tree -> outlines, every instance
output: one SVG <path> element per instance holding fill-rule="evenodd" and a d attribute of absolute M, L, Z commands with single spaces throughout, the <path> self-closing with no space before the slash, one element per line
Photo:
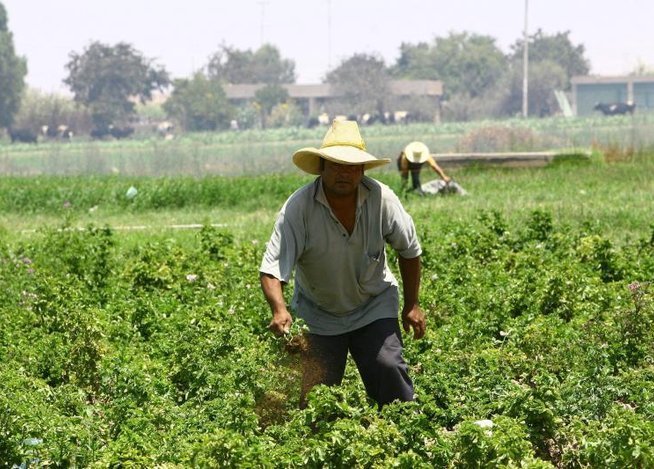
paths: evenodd
<path fill-rule="evenodd" d="M 498 88 L 504 79 L 508 63 L 507 58 L 495 43 L 495 39 L 489 36 L 473 34 L 452 32 L 446 37 L 436 37 L 432 43 L 419 43 L 415 45 L 403 43 L 400 49 L 400 56 L 390 71 L 394 77 L 406 79 L 426 79 L 439 80 L 443 82 L 445 100 L 442 114 L 448 120 L 468 120 L 493 115 L 499 107 Z"/>
<path fill-rule="evenodd" d="M 15 117 L 14 123 L 17 127 L 35 129 L 41 129 L 45 124 L 49 131 L 56 131 L 59 125 L 65 125 L 76 134 L 90 131 L 92 127 L 91 119 L 87 108 L 75 102 L 70 97 L 54 93 L 45 93 L 35 89 L 27 89 L 23 94 L 19 110 Z"/>
<path fill-rule="evenodd" d="M 565 90 L 570 89 L 570 79 L 576 75 L 588 75 L 590 68 L 589 61 L 584 57 L 585 49 L 584 45 L 574 45 L 569 37 L 571 31 L 561 32 L 551 35 L 546 35 L 539 29 L 535 34 L 529 37 L 528 54 L 528 64 L 530 69 L 535 63 L 546 61 L 557 64 L 562 68 L 565 73 L 566 78 L 563 84 Z M 511 60 L 515 68 L 522 67 L 524 44 L 524 40 L 518 40 L 511 48 L 513 52 Z"/>
<path fill-rule="evenodd" d="M 435 67 L 435 61 L 433 48 L 424 41 L 415 45 L 408 43 L 402 43 L 400 47 L 400 55 L 395 64 L 390 71 L 393 76 L 404 79 L 423 80 L 435 80 L 439 79 L 437 71 Z"/>
<path fill-rule="evenodd" d="M 280 103 L 274 106 L 271 111 L 267 120 L 267 126 L 272 128 L 287 127 L 298 127 L 303 125 L 305 121 L 305 118 L 301 109 L 294 101 L 287 101 L 286 102 Z"/>
<path fill-rule="evenodd" d="M 289 97 L 288 91 L 284 88 L 276 84 L 269 84 L 255 92 L 255 101 L 259 106 L 261 113 L 261 119 L 262 127 L 265 128 L 268 117 L 274 107 L 287 101 Z"/>
<path fill-rule="evenodd" d="M 208 131 L 228 128 L 234 112 L 221 85 L 217 80 L 208 78 L 201 72 L 197 72 L 192 79 L 179 79 L 174 81 L 172 94 L 163 105 L 164 109 L 169 116 L 180 123 L 185 129 L 193 131 Z"/>
<path fill-rule="evenodd" d="M 348 114 L 378 113 L 382 115 L 386 110 L 390 93 L 390 77 L 389 72 L 382 58 L 376 55 L 363 54 L 359 53 L 343 61 L 326 75 L 325 81 L 331 85 L 340 97 L 337 101 L 337 109 L 332 110 L 339 113 Z"/>
<path fill-rule="evenodd" d="M 549 60 L 542 60 L 529 64 L 528 87 L 528 106 L 529 114 L 545 116 L 558 107 L 553 90 L 563 90 L 567 79 L 566 73 L 561 65 Z M 502 115 L 514 116 L 520 114 L 522 109 L 523 90 L 523 73 L 520 60 L 519 66 L 512 67 L 507 78 L 508 84 L 502 87 L 506 91 L 500 111 Z"/>
<path fill-rule="evenodd" d="M 423 43 L 413 46 L 407 43 L 402 44 L 400 56 L 392 70 L 392 74 L 400 78 L 423 79 L 437 79 L 443 82 L 445 92 L 450 98 L 454 95 L 464 95 L 470 98 L 480 97 L 496 85 L 503 76 L 507 66 L 506 57 L 495 43 L 495 39 L 489 36 L 473 34 L 451 32 L 447 38 L 436 37 L 432 45 Z"/>
<path fill-rule="evenodd" d="M 130 44 L 122 42 L 112 46 L 93 41 L 81 54 L 70 52 L 70 61 L 65 65 L 69 72 L 68 76 L 64 81 L 74 94 L 74 99 L 90 108 L 94 124 L 98 127 L 105 127 L 113 123 L 129 121 L 135 114 L 135 100 L 139 100 L 143 103 L 151 99 L 153 90 L 161 90 L 170 83 L 168 73 L 161 67 L 155 65 L 152 60 L 145 57 Z"/>
<path fill-rule="evenodd" d="M 242 51 L 227 46 L 223 46 L 209 58 L 207 69 L 209 78 L 218 80 L 225 83 L 238 84 L 256 84 L 260 83 L 271 84 L 295 83 L 295 63 L 291 60 L 282 58 L 278 48 L 269 44 L 265 44 L 254 52 L 250 50 Z"/>
<path fill-rule="evenodd" d="M 569 90 L 571 85 L 571 78 L 576 75 L 586 75 L 589 71 L 589 62 L 584 56 L 585 49 L 583 45 L 573 45 L 569 37 L 570 31 L 547 36 L 540 28 L 535 34 L 528 38 L 528 107 L 530 115 L 543 115 L 556 107 L 554 95 L 555 90 Z M 502 113 L 508 115 L 514 115 L 522 109 L 523 77 L 523 62 L 524 40 L 518 40 L 511 48 L 513 52 L 510 56 L 508 92 L 502 106 Z"/>
<path fill-rule="evenodd" d="M 8 27 L 8 17 L 4 6 L 0 2 L 0 127 L 9 127 L 13 124 L 15 116 L 19 109 L 21 99 L 25 86 L 24 80 L 27 73 L 27 67 L 25 59 L 16 55 L 13 42 L 13 36 Z"/>

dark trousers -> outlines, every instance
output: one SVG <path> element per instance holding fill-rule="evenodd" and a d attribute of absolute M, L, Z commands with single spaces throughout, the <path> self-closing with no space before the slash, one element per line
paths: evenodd
<path fill-rule="evenodd" d="M 362 379 L 367 393 L 380 407 L 395 400 L 406 401 L 413 401 L 414 391 L 412 382 L 408 375 L 408 367 L 402 356 L 403 345 L 397 319 L 381 319 L 349 333 L 333 336 L 308 334 L 308 350 L 303 356 L 303 370 L 301 407 L 306 407 L 306 396 L 313 386 L 320 384 L 337 385 L 341 383 L 344 375 L 348 353 L 352 355 Z"/>

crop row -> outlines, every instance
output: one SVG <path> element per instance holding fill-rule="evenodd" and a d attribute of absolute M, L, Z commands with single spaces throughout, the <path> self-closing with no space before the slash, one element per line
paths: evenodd
<path fill-rule="evenodd" d="M 296 148 L 320 145 L 325 129 L 287 128 L 258 131 L 195 133 L 180 135 L 173 140 L 139 139 L 128 141 L 100 142 L 83 140 L 67 143 L 5 145 L 0 147 L 0 172 L 7 175 L 30 176 L 46 174 L 55 175 L 122 175 L 175 176 L 184 175 L 198 177 L 209 175 L 238 176 L 287 172 L 293 169 L 289 156 Z M 477 151 L 545 151 L 599 145 L 639 150 L 653 147 L 652 117 L 646 114 L 633 117 L 522 120 L 486 121 L 465 123 L 421 124 L 363 127 L 362 132 L 369 150 L 375 155 L 394 158 L 411 140 L 419 139 L 425 142 L 433 153 Z"/>
<path fill-rule="evenodd" d="M 343 386 L 315 389 L 305 410 L 298 409 L 299 359 L 266 331 L 269 312 L 259 291 L 257 269 L 263 249 L 263 239 L 242 239 L 230 231 L 205 226 L 188 240 L 165 234 L 129 244 L 108 227 L 89 226 L 82 230 L 46 228 L 27 238 L 0 242 L 0 460 L 2 465 L 222 467 L 489 467 L 525 465 L 531 467 L 647 467 L 654 464 L 654 305 L 651 281 L 654 277 L 654 232 L 617 246 L 591 223 L 575 228 L 557 222 L 549 211 L 533 210 L 510 222 L 501 211 L 480 211 L 471 219 L 433 221 L 421 228 L 424 268 L 421 302 L 428 315 L 428 332 L 422 341 L 406 340 L 406 355 L 416 387 L 417 401 L 376 409 L 368 400 L 351 363 Z"/>

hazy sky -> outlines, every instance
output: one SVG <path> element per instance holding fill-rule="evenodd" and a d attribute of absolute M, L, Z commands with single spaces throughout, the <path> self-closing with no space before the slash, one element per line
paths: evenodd
<path fill-rule="evenodd" d="M 525 0 L 248 0 L 183 0 L 111 0 L 0 0 L 7 10 L 17 53 L 27 58 L 29 71 L 27 79 L 29 85 L 47 92 L 64 91 L 65 64 L 71 51 L 80 53 L 94 40 L 113 45 L 121 41 L 127 42 L 168 70 L 174 78 L 186 77 L 206 64 L 209 56 L 223 44 L 243 50 L 256 50 L 264 41 L 276 45 L 284 58 L 295 61 L 298 83 L 318 83 L 329 69 L 355 53 L 379 53 L 390 66 L 397 59 L 401 43 L 431 42 L 436 37 L 445 37 L 451 32 L 469 32 L 496 37 L 497 45 L 505 52 L 524 34 Z M 591 64 L 591 74 L 616 75 L 630 73 L 639 63 L 654 67 L 654 0 L 528 0 L 528 30 L 532 33 L 540 28 L 547 34 L 569 31 L 574 45 L 583 44 Z"/>

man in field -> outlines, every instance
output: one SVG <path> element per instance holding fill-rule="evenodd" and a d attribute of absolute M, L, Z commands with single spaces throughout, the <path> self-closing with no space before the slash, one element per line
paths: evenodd
<path fill-rule="evenodd" d="M 412 329 L 416 340 L 424 335 L 426 326 L 424 313 L 418 305 L 421 249 L 412 220 L 394 193 L 385 185 L 365 175 L 363 171 L 387 164 L 390 160 L 377 158 L 367 152 L 356 121 L 334 121 L 327 133 L 320 148 L 302 148 L 293 155 L 293 163 L 307 173 L 319 176 L 315 180 L 292 194 L 281 209 L 260 267 L 261 288 L 273 314 L 269 327 L 277 336 L 287 333 L 293 320 L 283 298 L 283 287 L 295 272 L 295 287 L 291 307 L 309 328 L 307 351 L 303 355 L 301 406 L 305 407 L 307 393 L 317 384 L 336 385 L 342 383 L 348 352 L 352 355 L 368 394 L 380 407 L 395 400 L 413 401 L 414 392 L 407 365 L 402 356 L 403 345 L 398 322 L 399 299 L 398 282 L 388 267 L 385 248 L 387 243 L 397 252 L 403 287 L 402 323 L 405 331 Z"/>
<path fill-rule="evenodd" d="M 421 170 L 426 164 L 435 172 L 439 175 L 445 187 L 451 180 L 433 158 L 427 146 L 423 142 L 415 141 L 408 144 L 400 153 L 397 159 L 397 166 L 401 176 L 403 188 L 407 186 L 409 173 L 411 174 L 412 186 L 410 190 L 414 191 L 421 196 L 425 194 L 420 181 L 420 174 Z"/>

